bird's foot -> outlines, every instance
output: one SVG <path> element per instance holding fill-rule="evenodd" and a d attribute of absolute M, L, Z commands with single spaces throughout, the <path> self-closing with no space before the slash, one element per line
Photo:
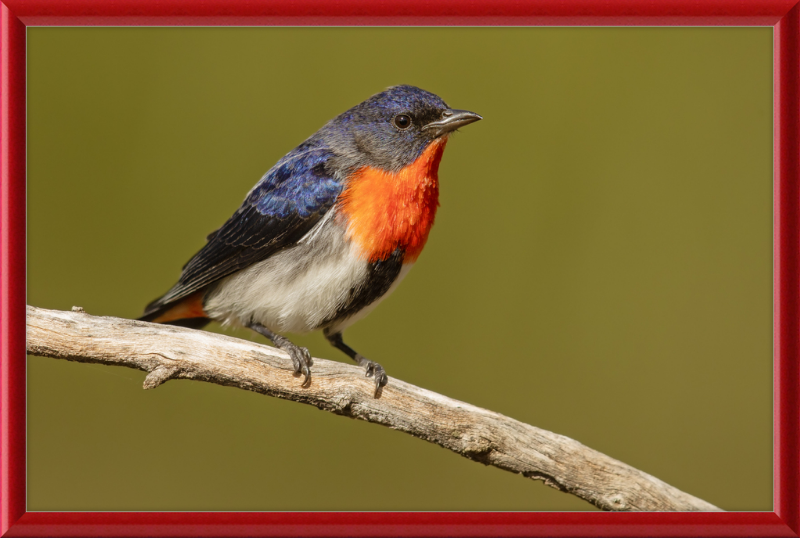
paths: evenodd
<path fill-rule="evenodd" d="M 387 384 L 388 378 L 382 366 L 378 363 L 367 359 L 362 356 L 358 355 L 356 360 L 360 365 L 364 366 L 366 371 L 365 374 L 366 377 L 374 377 L 375 383 L 375 392 L 376 396 L 382 388 Z"/>
<path fill-rule="evenodd" d="M 273 332 L 261 324 L 256 323 L 252 323 L 247 326 L 270 339 L 276 346 L 288 354 L 293 363 L 295 376 L 304 375 L 304 380 L 301 386 L 306 387 L 310 385 L 310 368 L 313 364 L 313 360 L 307 348 L 298 346 L 293 343 L 288 339 Z"/>
<path fill-rule="evenodd" d="M 292 361 L 294 368 L 294 373 L 296 376 L 303 375 L 304 379 L 302 386 L 307 387 L 310 383 L 310 367 L 314 364 L 308 348 L 297 346 L 287 340 L 288 345 L 280 345 L 276 343 L 282 349 L 288 353 Z"/>
<path fill-rule="evenodd" d="M 387 384 L 388 378 L 382 366 L 378 363 L 369 360 L 344 343 L 341 332 L 335 332 L 325 329 L 323 333 L 331 344 L 342 351 L 350 357 L 360 366 L 366 368 L 366 377 L 374 377 L 375 383 L 375 398 L 379 398 L 383 387 Z"/>

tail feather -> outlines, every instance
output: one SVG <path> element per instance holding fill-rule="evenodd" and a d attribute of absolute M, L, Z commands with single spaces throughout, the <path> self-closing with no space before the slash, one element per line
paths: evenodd
<path fill-rule="evenodd" d="M 209 318 L 203 317 L 201 318 L 193 318 L 183 319 L 172 321 L 162 323 L 164 324 L 185 327 L 198 330 L 203 328 L 212 321 Z"/>
<path fill-rule="evenodd" d="M 177 301 L 164 302 L 162 297 L 148 304 L 143 315 L 138 320 L 182 326 L 199 329 L 205 326 L 211 321 L 207 316 L 203 307 L 203 301 L 206 290 L 201 290 Z"/>

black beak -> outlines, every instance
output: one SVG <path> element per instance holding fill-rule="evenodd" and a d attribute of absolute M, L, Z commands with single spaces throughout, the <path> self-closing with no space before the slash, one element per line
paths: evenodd
<path fill-rule="evenodd" d="M 442 115 L 442 119 L 437 121 L 431 122 L 424 126 L 422 130 L 433 130 L 436 137 L 450 132 L 458 128 L 483 119 L 479 114 L 464 110 L 445 110 Z"/>

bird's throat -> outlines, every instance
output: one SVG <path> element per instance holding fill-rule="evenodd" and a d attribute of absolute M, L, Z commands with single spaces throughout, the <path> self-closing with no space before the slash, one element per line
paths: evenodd
<path fill-rule="evenodd" d="M 414 262 L 422 251 L 433 223 L 438 205 L 438 169 L 447 139 L 443 137 L 432 142 L 414 162 L 395 173 L 371 167 L 362 167 L 352 176 L 340 197 L 339 211 L 347 228 L 348 238 L 359 246 L 363 256 L 370 262 L 387 259 L 396 248 L 405 249 L 404 263 Z"/>

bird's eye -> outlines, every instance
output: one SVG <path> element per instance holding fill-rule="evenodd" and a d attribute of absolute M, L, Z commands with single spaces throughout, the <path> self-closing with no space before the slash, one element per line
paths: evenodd
<path fill-rule="evenodd" d="M 400 114 L 395 116 L 393 120 L 394 125 L 398 128 L 403 130 L 408 128 L 412 123 L 412 119 L 410 115 L 404 114 Z"/>

